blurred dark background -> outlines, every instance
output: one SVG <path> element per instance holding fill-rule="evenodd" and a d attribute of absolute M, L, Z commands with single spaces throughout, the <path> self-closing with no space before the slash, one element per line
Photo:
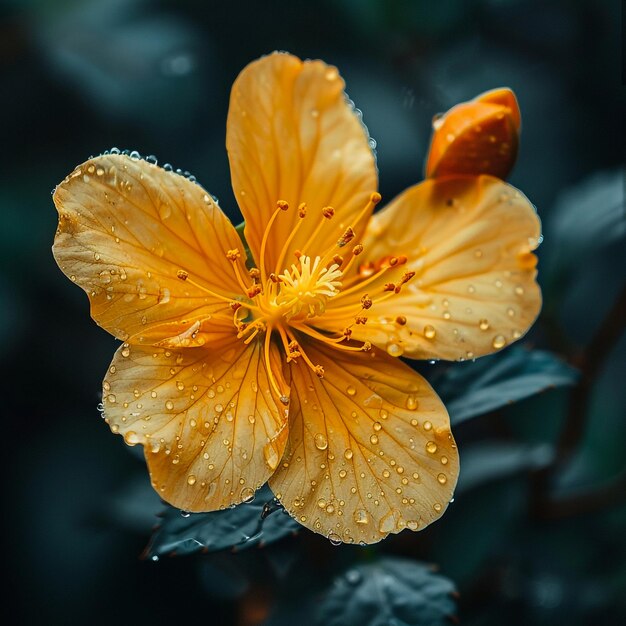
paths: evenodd
<path fill-rule="evenodd" d="M 315 604 L 338 571 L 361 559 L 393 554 L 436 564 L 459 588 L 458 615 L 463 624 L 614 624 L 625 614 L 626 565 L 624 460 L 626 447 L 624 306 L 623 121 L 624 88 L 620 83 L 620 3 L 595 0 L 436 0 L 330 0 L 318 2 L 207 2 L 203 0 L 37 0 L 5 2 L 0 3 L 1 156 L 0 203 L 2 430 L 7 434 L 3 493 L 4 561 L 11 624 L 170 623 L 202 618 L 204 624 L 291 624 L 300 610 Z M 442 520 L 418 535 L 404 533 L 370 549 L 335 547 L 305 530 L 267 548 L 204 556 L 140 560 L 161 504 L 149 488 L 140 457 L 109 434 L 97 411 L 101 380 L 116 343 L 89 319 L 87 298 L 57 269 L 50 251 L 57 221 L 50 192 L 78 163 L 113 146 L 133 149 L 193 173 L 237 223 L 240 219 L 231 190 L 224 140 L 229 89 L 236 75 L 249 61 L 276 49 L 337 64 L 377 146 L 382 195 L 387 200 L 422 177 L 433 115 L 490 88 L 509 85 L 518 95 L 523 117 L 521 152 L 510 181 L 536 203 L 546 236 L 539 253 L 545 312 L 524 344 L 547 350 L 582 370 L 577 385 L 548 391 L 459 425 L 455 430 L 468 482 Z"/>

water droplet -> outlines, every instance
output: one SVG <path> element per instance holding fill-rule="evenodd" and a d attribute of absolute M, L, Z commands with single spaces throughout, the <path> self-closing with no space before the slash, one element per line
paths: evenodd
<path fill-rule="evenodd" d="M 370 442 L 374 445 L 378 444 L 379 440 L 378 436 L 374 434 L 370 436 Z"/>
<path fill-rule="evenodd" d="M 314 437 L 314 442 L 317 449 L 321 450 L 325 450 L 328 446 L 328 442 L 324 434 L 320 433 L 317 433 Z"/>
<path fill-rule="evenodd" d="M 252 489 L 248 487 L 243 489 L 242 490 L 240 495 L 242 502 L 247 503 L 253 501 L 255 497 L 255 493 L 253 489 Z"/>
<path fill-rule="evenodd" d="M 350 448 L 346 449 L 344 453 L 344 457 L 348 460 L 352 459 L 353 457 L 353 452 Z"/>
<path fill-rule="evenodd" d="M 500 334 L 501 335 L 496 335 L 493 339 L 492 344 L 493 348 L 498 349 L 503 348 L 506 344 L 506 340 L 504 336 Z"/>
<path fill-rule="evenodd" d="M 336 546 L 341 544 L 342 542 L 340 536 L 333 532 L 332 532 L 328 534 L 328 538 L 331 544 Z"/>
<path fill-rule="evenodd" d="M 437 444 L 433 441 L 428 441 L 425 447 L 427 452 L 431 454 L 437 453 L 436 452 L 438 448 Z"/>
<path fill-rule="evenodd" d="M 191 486 L 195 485 L 196 481 L 197 480 L 195 475 L 191 474 L 187 477 L 187 483 L 190 487 Z"/>
<path fill-rule="evenodd" d="M 185 518 L 189 518 L 190 516 L 190 512 L 185 510 L 181 510 L 180 513 L 181 517 Z"/>
<path fill-rule="evenodd" d="M 419 526 L 419 522 L 416 520 L 410 520 L 408 521 L 407 522 L 407 526 L 411 531 L 415 531 L 417 530 Z"/>
<path fill-rule="evenodd" d="M 348 395 L 353 396 L 356 394 L 356 389 L 352 386 L 348 386 L 346 390 L 348 394 Z"/>
<path fill-rule="evenodd" d="M 479 326 L 480 330 L 484 331 L 489 329 L 490 326 L 488 320 L 484 319 L 480 319 L 482 320 L 479 320 Z"/>
<path fill-rule="evenodd" d="M 406 400 L 406 408 L 410 410 L 416 410 L 418 406 L 418 404 L 417 400 L 413 395 L 409 395 Z"/>
<path fill-rule="evenodd" d="M 447 482 L 447 478 L 445 474 L 441 473 L 437 475 L 437 478 L 438 482 L 443 485 L 444 484 Z"/>
<path fill-rule="evenodd" d="M 430 340 L 434 339 L 436 335 L 436 329 L 431 325 L 426 325 L 423 332 L 425 337 Z"/>
<path fill-rule="evenodd" d="M 133 446 L 137 445 L 140 441 L 140 439 L 136 432 L 129 430 L 131 431 L 127 431 L 124 435 L 124 439 L 127 445 L 132 446 Z"/>
<path fill-rule="evenodd" d="M 363 524 L 368 524 L 370 520 L 369 515 L 366 510 L 362 509 L 358 509 L 354 512 L 353 517 L 355 523 L 365 525 Z"/>
<path fill-rule="evenodd" d="M 386 349 L 389 355 L 393 357 L 399 357 L 403 354 L 404 350 L 402 345 L 395 342 L 391 342 L 387 344 Z"/>
<path fill-rule="evenodd" d="M 174 405 L 172 401 L 171 400 L 167 400 L 165 404 L 166 409 L 171 411 L 174 407 Z"/>
<path fill-rule="evenodd" d="M 432 423 L 429 421 L 425 421 L 423 425 L 424 430 L 429 431 L 432 429 Z"/>
<path fill-rule="evenodd" d="M 379 423 L 381 422 L 374 422 L 373 425 L 373 429 L 378 432 L 382 429 L 382 424 Z"/>
<path fill-rule="evenodd" d="M 433 504 L 433 509 L 437 512 L 441 512 L 442 508 L 442 506 L 440 503 L 437 503 Z"/>

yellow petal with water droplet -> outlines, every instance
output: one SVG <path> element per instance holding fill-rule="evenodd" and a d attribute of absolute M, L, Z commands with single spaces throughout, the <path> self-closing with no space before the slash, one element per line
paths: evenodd
<path fill-rule="evenodd" d="M 536 281 L 537 271 L 533 252 L 540 238 L 540 223 L 533 206 L 518 190 L 498 179 L 488 176 L 474 176 L 428 180 L 407 190 L 372 218 L 363 241 L 365 251 L 359 258 L 374 265 L 389 255 L 405 255 L 408 259 L 405 269 L 415 271 L 415 275 L 401 290 L 367 310 L 367 323 L 351 325 L 352 339 L 368 341 L 396 357 L 396 346 L 402 346 L 402 356 L 408 358 L 463 360 L 488 354 L 522 337 L 535 320 L 541 307 L 541 293 Z M 317 324 L 330 332 L 352 324 L 352 317 L 359 308 L 359 296 L 374 287 L 369 284 L 362 292 L 355 288 L 352 309 L 347 306 L 349 298 L 340 295 L 328 302 L 326 313 Z M 404 324 L 389 323 L 400 316 Z"/>
<path fill-rule="evenodd" d="M 278 217 L 271 231 L 266 251 L 266 266 L 274 267 L 283 245 L 300 219 L 295 209 L 302 201 L 318 211 L 330 204 L 337 212 L 332 224 L 316 235 L 315 245 L 320 250 L 326 250 L 341 234 L 341 224 L 348 225 L 367 204 L 371 193 L 377 191 L 378 182 L 375 160 L 363 127 L 344 97 L 345 84 L 336 69 L 320 61 L 302 61 L 293 55 L 276 53 L 264 57 L 248 65 L 239 75 L 232 88 L 228 115 L 226 140 L 234 192 L 245 220 L 245 236 L 254 257 L 258 259 L 263 235 L 278 200 L 285 200 L 292 208 Z M 318 220 L 309 218 L 303 220 L 299 230 L 289 247 L 287 258 L 311 239 Z M 359 224 L 352 224 L 361 233 L 368 215 L 364 215 Z"/>
<path fill-rule="evenodd" d="M 105 402 L 105 416 L 113 431 L 122 434 L 129 445 L 143 444 L 153 486 L 162 498 L 176 507 L 190 511 L 209 511 L 250 499 L 250 494 L 264 484 L 278 465 L 286 445 L 288 432 L 285 408 L 271 392 L 261 343 L 252 342 L 248 345 L 226 336 L 213 352 L 200 348 L 179 351 L 160 348 L 126 345 L 117 352 L 104 384 L 115 397 L 115 402 Z M 274 368 L 280 367 L 280 356 L 272 345 L 270 356 Z M 253 381 L 257 389 L 256 394 L 250 391 Z"/>
<path fill-rule="evenodd" d="M 53 251 L 60 268 L 86 291 L 90 299 L 92 317 L 110 333 L 123 340 L 137 335 L 135 342 L 152 343 L 170 340 L 170 347 L 186 347 L 177 338 L 188 339 L 188 345 L 195 345 L 203 334 L 205 342 L 233 327 L 227 301 L 210 295 L 206 289 L 230 298 L 241 292 L 231 265 L 223 253 L 230 248 L 244 248 L 233 226 L 214 201 L 205 202 L 206 193 L 198 184 L 150 163 L 121 155 L 102 155 L 79 166 L 74 172 L 83 172 L 94 166 L 103 175 L 87 177 L 70 175 L 55 190 L 54 201 L 59 213 L 59 221 Z M 192 338 L 184 336 L 193 324 L 211 318 L 211 325 L 196 330 L 199 334 Z M 186 270 L 188 280 L 180 280 L 177 273 Z M 200 284 L 207 289 L 195 287 L 192 282 Z"/>
<path fill-rule="evenodd" d="M 291 411 L 289 441 L 284 459 L 270 480 L 271 487 L 294 518 L 312 530 L 326 536 L 332 535 L 340 541 L 373 543 L 405 528 L 422 529 L 440 516 L 433 505 L 451 500 L 458 472 L 458 454 L 450 430 L 447 412 L 439 399 L 424 379 L 404 364 L 376 348 L 370 352 L 343 353 L 321 344 L 308 344 L 303 347 L 313 362 L 324 366 L 325 374 L 321 380 L 302 361 L 292 362 Z M 324 433 L 325 446 L 317 445 L 315 433 Z M 428 442 L 434 443 L 438 456 L 427 451 Z M 440 460 L 442 454 L 448 461 L 444 468 Z"/>

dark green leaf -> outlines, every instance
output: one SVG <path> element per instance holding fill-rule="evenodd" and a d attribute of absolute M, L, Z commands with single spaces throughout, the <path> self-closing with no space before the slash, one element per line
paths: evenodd
<path fill-rule="evenodd" d="M 486 413 L 554 387 L 571 385 L 577 380 L 578 372 L 552 353 L 536 350 L 532 351 L 516 346 L 495 355 L 485 357 L 474 362 L 451 365 L 439 375 L 431 379 L 433 386 L 444 402 L 449 412 L 452 424 L 457 424 L 472 417 Z"/>
<path fill-rule="evenodd" d="M 490 441 L 464 445 L 462 460 L 462 470 L 459 476 L 456 492 L 460 493 L 494 480 L 507 478 L 524 471 L 540 469 L 546 466 L 553 459 L 553 448 L 548 444 L 524 444 L 508 442 L 498 442 Z"/>
<path fill-rule="evenodd" d="M 355 566 L 336 579 L 321 604 L 318 615 L 318 624 L 325 626 L 389 626 L 429 626 L 448 625 L 456 609 L 454 598 L 455 586 L 450 580 L 434 572 L 432 567 L 413 561 L 394 557 L 382 559 L 376 562 Z"/>
<path fill-rule="evenodd" d="M 254 501 L 221 511 L 205 513 L 184 513 L 172 507 L 168 507 L 162 515 L 162 523 L 155 531 L 146 550 L 146 556 L 153 559 L 168 554 L 187 555 L 201 550 L 212 552 L 230 548 L 242 549 L 273 542 L 299 529 L 299 525 L 278 505 L 268 487 L 264 486 L 257 494 Z"/>
<path fill-rule="evenodd" d="M 546 236 L 551 244 L 545 249 L 553 279 L 559 278 L 562 271 L 570 266 L 578 268 L 582 259 L 593 252 L 626 236 L 626 225 L 623 187 L 624 183 L 624 173 L 620 170 L 596 173 L 579 184 L 561 194 L 546 223 Z"/>

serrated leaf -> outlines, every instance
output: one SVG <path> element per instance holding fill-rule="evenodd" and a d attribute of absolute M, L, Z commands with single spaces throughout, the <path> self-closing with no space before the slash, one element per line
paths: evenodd
<path fill-rule="evenodd" d="M 472 417 L 486 413 L 554 387 L 573 385 L 577 379 L 578 371 L 548 351 L 530 350 L 515 346 L 495 355 L 484 357 L 475 362 L 454 364 L 430 380 L 434 388 L 446 405 L 450 415 L 452 424 L 457 424 Z"/>
<path fill-rule="evenodd" d="M 456 591 L 454 583 L 443 576 L 434 572 L 432 568 L 422 563 L 394 557 L 390 557 L 371 563 L 358 565 L 350 569 L 336 579 L 324 598 L 318 612 L 318 624 L 325 626 L 380 626 L 392 624 L 396 626 L 429 626 L 448 625 L 457 608 L 454 599 Z"/>
<path fill-rule="evenodd" d="M 212 552 L 231 548 L 243 549 L 276 541 L 298 530 L 299 526 L 275 500 L 268 487 L 264 486 L 258 491 L 254 500 L 225 510 L 205 513 L 184 513 L 170 506 L 163 512 L 161 524 L 155 531 L 146 550 L 146 557 L 153 558 L 172 554 L 185 555 L 199 551 Z"/>

